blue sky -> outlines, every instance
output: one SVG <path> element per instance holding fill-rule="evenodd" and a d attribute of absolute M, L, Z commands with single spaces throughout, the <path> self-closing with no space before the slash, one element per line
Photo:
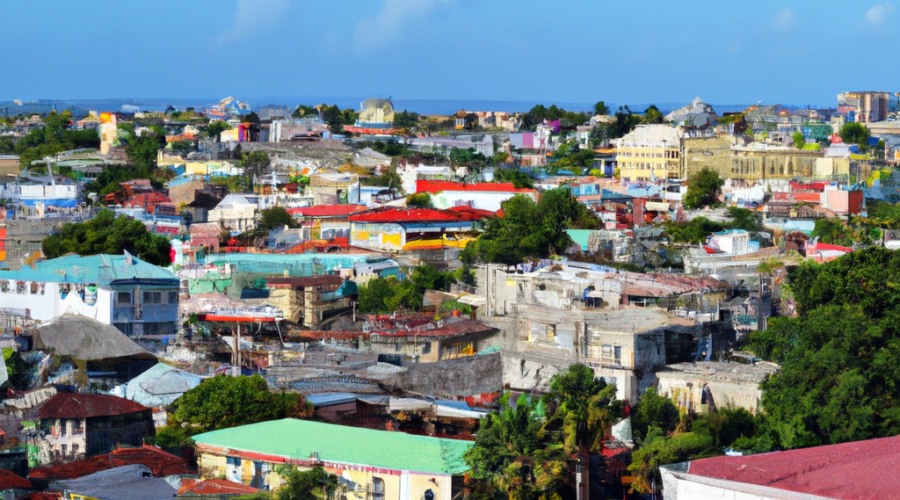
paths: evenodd
<path fill-rule="evenodd" d="M 766 103 L 833 105 L 838 92 L 846 90 L 897 90 L 900 68 L 890 55 L 900 40 L 900 4 L 877 2 L 686 0 L 535 0 L 130 0 L 126 1 L 0 0 L 0 99 L 139 97 L 174 97 L 391 96 L 404 99 L 470 99 L 559 102 L 686 103 L 698 95 L 711 104 Z"/>

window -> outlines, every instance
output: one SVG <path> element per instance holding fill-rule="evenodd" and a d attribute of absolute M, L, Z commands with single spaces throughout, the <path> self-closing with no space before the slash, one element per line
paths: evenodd
<path fill-rule="evenodd" d="M 118 292 L 116 296 L 116 303 L 119 305 L 131 305 L 132 297 L 131 292 Z"/>
<path fill-rule="evenodd" d="M 78 454 L 79 450 L 79 445 L 77 444 L 72 444 L 72 454 L 74 455 Z"/>
<path fill-rule="evenodd" d="M 162 294 L 159 292 L 143 292 L 143 304 L 157 304 L 161 303 Z"/>
<path fill-rule="evenodd" d="M 384 500 L 385 496 L 385 485 L 383 479 L 377 478 L 373 478 L 372 487 L 372 500 Z"/>
<path fill-rule="evenodd" d="M 614 346 L 614 363 L 618 365 L 621 365 L 621 346 Z"/>
<path fill-rule="evenodd" d="M 60 425 L 59 423 L 60 429 L 60 436 L 64 437 L 67 433 L 67 421 L 65 420 L 60 420 Z"/>
<path fill-rule="evenodd" d="M 231 466 L 240 467 L 241 463 L 241 459 L 238 457 L 227 457 L 227 465 Z"/>
<path fill-rule="evenodd" d="M 178 301 L 178 296 L 177 292 L 169 292 L 168 295 L 168 302 L 166 303 L 172 304 L 176 304 Z"/>
<path fill-rule="evenodd" d="M 68 455 L 67 454 L 67 445 L 63 444 L 62 446 L 61 444 L 61 454 L 64 456 Z"/>
<path fill-rule="evenodd" d="M 429 342 L 427 342 L 423 344 L 422 349 L 422 354 L 429 354 L 431 351 L 431 343 Z"/>

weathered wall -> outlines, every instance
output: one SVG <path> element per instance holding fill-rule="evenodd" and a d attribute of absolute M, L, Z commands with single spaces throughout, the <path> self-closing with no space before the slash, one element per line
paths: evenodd
<path fill-rule="evenodd" d="M 499 353 L 493 353 L 431 363 L 422 363 L 410 365 L 408 370 L 399 374 L 397 379 L 391 380 L 401 389 L 416 393 L 441 397 L 471 396 L 498 392 L 502 389 L 501 366 L 501 357 Z"/>

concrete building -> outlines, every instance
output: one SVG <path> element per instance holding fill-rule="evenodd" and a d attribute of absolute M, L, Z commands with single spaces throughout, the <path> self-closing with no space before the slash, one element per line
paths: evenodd
<path fill-rule="evenodd" d="M 494 345 L 493 339 L 497 333 L 497 329 L 475 320 L 465 319 L 435 327 L 432 323 L 425 326 L 429 328 L 421 328 L 393 333 L 372 332 L 369 337 L 370 347 L 372 351 L 384 354 L 396 354 L 415 357 L 419 363 L 427 363 L 475 355 L 487 346 Z"/>
<path fill-rule="evenodd" d="M 415 186 L 415 193 L 430 193 L 432 197 L 432 207 L 439 209 L 444 209 L 461 206 L 495 212 L 501 208 L 501 203 L 516 195 L 523 195 L 530 198 L 534 201 L 538 202 L 538 194 L 535 189 L 525 188 L 517 188 L 511 183 L 479 183 L 469 184 L 456 182 L 429 180 L 417 180 Z"/>
<path fill-rule="evenodd" d="M 395 209 L 375 210 L 349 216 L 351 226 L 350 245 L 382 251 L 417 250 L 428 250 L 448 248 L 463 248 L 471 239 L 471 234 L 479 229 L 479 221 L 493 214 L 487 211 L 473 209 L 466 207 L 456 207 L 446 210 L 422 209 Z"/>
<path fill-rule="evenodd" d="M 666 500 L 823 500 L 828 499 L 843 500 L 872 499 L 890 497 L 890 492 L 900 490 L 900 481 L 895 474 L 883 474 L 896 468 L 896 458 L 900 452 L 900 437 L 892 437 L 746 456 L 723 456 L 661 466 L 660 471 L 663 483 L 663 493 Z"/>
<path fill-rule="evenodd" d="M 752 365 L 706 361 L 671 364 L 656 372 L 659 394 L 668 396 L 681 410 L 705 413 L 716 408 L 725 408 L 731 406 L 743 408 L 755 414 L 760 410 L 762 394 L 759 384 L 768 376 L 777 372 L 780 368 L 773 363 L 763 362 Z"/>
<path fill-rule="evenodd" d="M 175 334 L 178 317 L 178 278 L 170 272 L 129 255 L 100 255 L 81 257 L 76 255 L 36 262 L 33 267 L 15 271 L 0 271 L 0 303 L 5 308 L 23 310 L 27 319 L 42 323 L 67 313 L 81 314 L 107 325 L 113 325 L 128 336 Z"/>
<path fill-rule="evenodd" d="M 46 401 L 40 408 L 37 422 L 23 422 L 30 431 L 28 440 L 29 464 L 33 466 L 57 461 L 72 460 L 107 452 L 112 450 L 120 443 L 139 447 L 144 437 L 154 434 L 150 409 L 134 402 L 114 396 L 60 392 Z"/>
<path fill-rule="evenodd" d="M 309 188 L 313 196 L 313 205 L 324 205 L 355 204 L 359 202 L 359 176 L 355 174 L 329 173 L 321 173 L 310 176 L 310 181 Z"/>
<path fill-rule="evenodd" d="M 336 425 L 302 420 L 282 419 L 204 433 L 193 437 L 197 447 L 200 478 L 209 479 L 224 475 L 226 479 L 262 489 L 275 489 L 283 483 L 276 467 L 285 464 L 293 465 L 303 470 L 318 466 L 339 477 L 342 484 L 347 486 L 347 500 L 391 499 L 412 500 L 431 498 L 438 500 L 450 500 L 462 494 L 462 475 L 468 468 L 462 459 L 472 442 Z"/>
<path fill-rule="evenodd" d="M 254 195 L 235 194 L 233 193 L 226 196 L 214 209 L 209 211 L 207 218 L 208 222 L 217 224 L 227 230 L 234 232 L 243 232 L 254 229 L 256 222 L 256 217 L 258 209 L 258 197 Z"/>
<path fill-rule="evenodd" d="M 848 108 L 854 111 L 855 121 L 861 123 L 867 123 L 883 121 L 887 119 L 891 94 L 888 92 L 864 91 L 858 92 L 845 92 L 838 94 L 837 99 L 839 108 Z"/>
<path fill-rule="evenodd" d="M 375 98 L 369 98 L 362 102 L 360 106 L 360 111 L 356 125 L 362 127 L 373 128 L 390 126 L 393 122 L 394 116 L 394 109 L 391 99 Z"/>
<path fill-rule="evenodd" d="M 701 127 L 705 127 L 713 125 L 717 122 L 718 116 L 712 107 L 704 102 L 700 97 L 697 97 L 688 105 L 673 111 L 665 117 L 666 122 L 673 124 L 675 126 L 680 126 L 688 128 Z"/>
<path fill-rule="evenodd" d="M 351 281 L 346 281 L 340 276 L 332 275 L 305 277 L 274 277 L 266 279 L 266 287 L 269 291 L 269 296 L 263 302 L 276 306 L 284 313 L 284 317 L 300 325 L 304 325 L 311 328 L 317 328 L 325 321 L 343 313 L 349 313 L 351 308 L 351 299 L 357 294 L 357 288 L 355 283 Z"/>
<path fill-rule="evenodd" d="M 616 159 L 622 181 L 627 182 L 647 181 L 653 179 L 676 179 L 682 177 L 681 158 L 681 142 L 682 136 L 680 130 L 668 125 L 638 125 L 635 129 L 616 141 L 617 149 Z"/>

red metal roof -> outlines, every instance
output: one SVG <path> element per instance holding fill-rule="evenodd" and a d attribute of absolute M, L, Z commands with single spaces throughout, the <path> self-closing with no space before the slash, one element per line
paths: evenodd
<path fill-rule="evenodd" d="M 900 476 L 890 472 L 900 470 L 900 436 L 741 457 L 719 457 L 696 460 L 690 463 L 689 474 L 746 483 L 841 500 L 871 500 L 887 498 L 891 491 L 900 491 Z"/>
<path fill-rule="evenodd" d="M 470 213 L 484 217 L 491 217 L 497 215 L 496 213 L 489 210 L 479 209 L 474 208 L 466 206 L 458 206 L 454 207 L 451 207 L 446 210 L 462 213 Z"/>
<path fill-rule="evenodd" d="M 482 214 L 474 212 L 470 210 L 441 210 L 413 208 L 411 209 L 390 209 L 373 211 L 349 216 L 349 220 L 356 222 L 373 222 L 388 223 L 393 222 L 397 223 L 404 222 L 441 222 L 464 221 L 473 221 L 485 218 Z"/>
<path fill-rule="evenodd" d="M 297 208 L 287 209 L 288 213 L 293 214 L 301 215 L 305 217 L 329 217 L 344 216 L 365 210 L 368 208 L 362 205 L 348 204 L 350 205 L 319 205 L 311 207 Z"/>
<path fill-rule="evenodd" d="M 182 486 L 178 493 L 180 495 L 239 495 L 257 493 L 258 489 L 224 479 L 210 479 L 203 481 L 198 481 L 186 478 L 182 480 Z"/>
<path fill-rule="evenodd" d="M 186 460 L 149 445 L 138 448 L 119 448 L 108 454 L 95 456 L 72 462 L 48 467 L 32 469 L 29 477 L 36 479 L 55 480 L 76 478 L 104 470 L 127 465 L 146 465 L 156 477 L 180 474 L 193 474 L 197 472 L 190 468 Z"/>
<path fill-rule="evenodd" d="M 422 192 L 435 193 L 444 191 L 493 192 L 535 193 L 536 189 L 522 188 L 515 188 L 514 183 L 477 183 L 467 184 L 449 181 L 427 180 L 416 180 L 416 193 Z"/>
<path fill-rule="evenodd" d="M 32 489 L 32 483 L 26 479 L 21 477 L 7 469 L 0 469 L 0 490 L 5 490 L 14 488 L 23 489 Z"/>
<path fill-rule="evenodd" d="M 65 392 L 60 392 L 49 399 L 40 407 L 39 414 L 39 419 L 80 419 L 101 416 L 107 416 L 120 415 L 144 411 L 150 409 L 133 401 L 114 396 L 97 394 L 80 394 Z"/>

